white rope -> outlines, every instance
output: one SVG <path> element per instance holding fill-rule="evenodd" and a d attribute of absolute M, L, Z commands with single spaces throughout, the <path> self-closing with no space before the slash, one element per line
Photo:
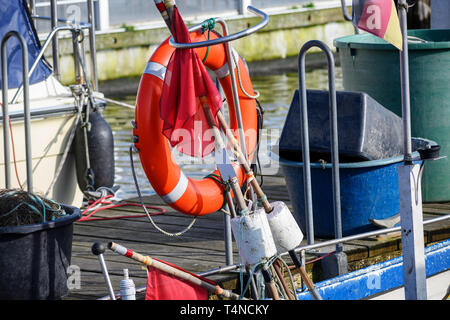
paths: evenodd
<path fill-rule="evenodd" d="M 164 230 L 158 226 L 156 224 L 149 213 L 147 209 L 143 200 L 137 180 L 137 179 L 134 167 L 134 163 L 132 153 L 132 146 L 130 146 L 129 152 L 130 156 L 130 160 L 133 178 L 134 180 L 137 192 L 141 206 L 144 210 L 149 220 L 154 227 L 160 232 L 170 237 L 179 236 L 187 232 L 194 224 L 196 222 L 197 216 L 195 216 L 190 224 L 184 229 L 180 231 L 175 233 L 171 233 L 167 231 Z"/>
<path fill-rule="evenodd" d="M 232 58 L 236 66 L 237 73 L 238 77 L 238 81 L 240 88 L 244 94 L 245 95 L 250 98 L 253 99 L 259 98 L 260 94 L 258 91 L 254 90 L 255 94 L 256 95 L 252 95 L 248 93 L 247 92 L 244 88 L 241 80 L 240 69 L 237 61 L 236 60 L 235 56 L 232 53 Z"/>
<path fill-rule="evenodd" d="M 120 106 L 135 110 L 135 106 L 119 101 L 109 98 L 104 97 L 97 95 L 94 94 L 94 98 L 106 101 L 107 102 Z"/>

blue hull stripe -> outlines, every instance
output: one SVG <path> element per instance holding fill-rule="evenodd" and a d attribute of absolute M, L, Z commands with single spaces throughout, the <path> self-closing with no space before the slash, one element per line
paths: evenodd
<path fill-rule="evenodd" d="M 356 300 L 361 299 L 402 286 L 403 286 L 403 268 L 402 257 L 398 257 L 393 259 L 352 272 L 345 275 L 323 281 L 316 284 L 318 290 L 324 300 Z M 426 258 L 426 273 L 428 277 L 450 269 L 450 239 L 425 248 Z M 298 291 L 298 300 L 313 300 L 308 291 Z"/>

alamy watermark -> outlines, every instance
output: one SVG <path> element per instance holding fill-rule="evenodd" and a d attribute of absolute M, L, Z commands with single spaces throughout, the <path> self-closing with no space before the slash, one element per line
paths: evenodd
<path fill-rule="evenodd" d="M 171 137 L 178 144 L 173 148 L 178 151 L 175 155 L 176 161 L 179 165 L 198 165 L 215 163 L 220 164 L 228 163 L 230 161 L 236 161 L 236 156 L 231 145 L 227 140 L 224 134 L 222 134 L 222 140 L 226 145 L 228 158 L 223 158 L 219 157 L 213 158 L 206 156 L 202 158 L 202 154 L 215 156 L 214 152 L 217 146 L 214 137 L 213 130 L 209 129 L 201 131 L 201 121 L 195 121 L 193 130 L 189 130 L 181 128 L 173 131 Z M 273 128 L 259 130 L 251 129 L 244 130 L 244 134 L 246 147 L 249 156 L 255 160 L 258 152 L 260 165 L 266 167 L 272 167 L 275 163 L 274 158 L 270 156 L 270 152 L 278 154 L 278 140 L 280 136 L 280 129 Z M 231 134 L 239 141 L 239 131 L 236 129 L 230 129 Z"/>
<path fill-rule="evenodd" d="M 81 270 L 79 266 L 75 265 L 71 265 L 67 268 L 66 272 L 68 277 L 67 278 L 67 282 L 66 282 L 68 290 L 77 290 L 81 289 Z"/>

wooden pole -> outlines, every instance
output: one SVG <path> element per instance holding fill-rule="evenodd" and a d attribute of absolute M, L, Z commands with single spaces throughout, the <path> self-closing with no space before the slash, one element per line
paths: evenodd
<path fill-rule="evenodd" d="M 295 298 L 292 294 L 290 288 L 288 287 L 281 270 L 281 262 L 277 259 L 276 259 L 273 265 L 274 269 L 277 274 L 280 281 L 288 299 L 291 300 L 295 300 Z"/>
<path fill-rule="evenodd" d="M 215 142 L 216 146 L 216 150 L 225 150 L 226 148 L 221 136 L 220 131 L 217 126 L 214 120 L 214 117 L 208 103 L 206 96 L 199 97 L 200 98 L 206 119 L 210 128 L 211 128 Z M 240 188 L 238 180 L 235 177 L 230 180 L 232 190 L 234 194 L 237 201 L 238 206 L 240 210 L 248 210 L 245 201 L 244 197 Z"/>
<path fill-rule="evenodd" d="M 258 198 L 261 202 L 267 213 L 270 213 L 273 209 L 268 201 L 266 196 L 262 190 L 259 184 L 254 176 L 254 174 L 249 165 L 243 153 L 238 141 L 234 137 L 222 113 L 219 111 L 217 114 L 217 116 L 219 123 L 226 135 L 227 139 L 231 145 L 240 164 L 242 165 L 251 185 L 253 188 Z"/>
<path fill-rule="evenodd" d="M 188 273 L 156 260 L 151 258 L 148 256 L 144 256 L 138 253 L 124 247 L 114 242 L 108 243 L 108 248 L 114 252 L 132 259 L 141 263 L 147 266 L 151 266 L 159 270 L 167 273 L 176 277 L 187 281 L 191 283 L 199 286 L 205 289 L 209 292 L 218 295 L 218 296 L 235 300 L 239 300 L 240 296 L 236 294 L 229 290 L 224 289 L 217 285 L 213 285 Z"/>

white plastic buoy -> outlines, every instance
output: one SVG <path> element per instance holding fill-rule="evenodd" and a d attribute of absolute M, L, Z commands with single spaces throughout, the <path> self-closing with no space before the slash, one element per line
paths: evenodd
<path fill-rule="evenodd" d="M 136 300 L 136 292 L 135 285 L 132 279 L 129 278 L 128 269 L 124 269 L 124 279 L 122 279 L 120 285 L 120 289 L 121 299 L 124 300 Z"/>
<path fill-rule="evenodd" d="M 238 217 L 231 219 L 231 227 L 239 249 L 245 264 L 253 265 L 259 263 L 264 259 L 272 257 L 276 254 L 276 247 L 274 242 L 269 224 L 267 219 L 267 215 L 263 209 L 259 209 L 253 213 L 242 217 Z"/>
<path fill-rule="evenodd" d="M 284 253 L 294 249 L 299 246 L 303 238 L 303 234 L 294 218 L 289 209 L 284 202 L 279 201 L 271 203 L 273 209 L 267 216 L 268 221 L 277 250 L 278 254 Z"/>

